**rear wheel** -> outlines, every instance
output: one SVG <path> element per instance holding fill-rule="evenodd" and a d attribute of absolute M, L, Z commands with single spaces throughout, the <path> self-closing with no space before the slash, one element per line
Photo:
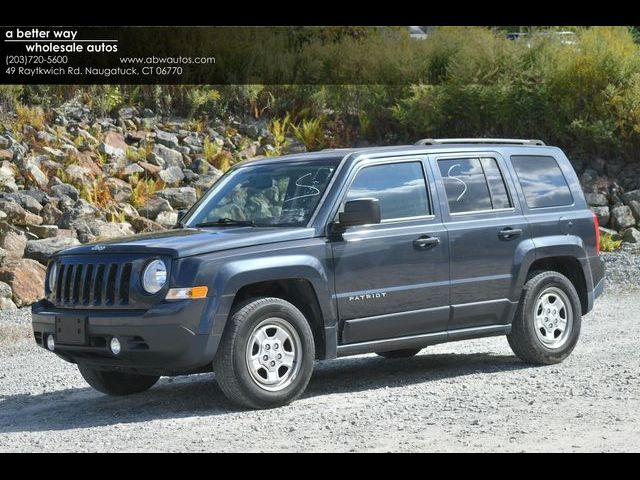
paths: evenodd
<path fill-rule="evenodd" d="M 570 355 L 578 340 L 581 327 L 581 304 L 575 288 L 569 279 L 558 272 L 547 271 L 533 273 L 525 285 L 510 333 L 507 337 L 509 344 L 516 355 L 525 362 L 536 364 L 552 364 L 561 362 Z"/>
<path fill-rule="evenodd" d="M 87 383 L 96 390 L 108 395 L 119 396 L 143 392 L 151 388 L 158 380 L 160 376 L 141 375 L 110 371 L 103 371 L 83 365 L 78 365 L 79 371 Z"/>
<path fill-rule="evenodd" d="M 421 348 L 407 348 L 409 349 L 404 349 L 389 351 L 376 352 L 376 354 L 387 359 L 394 359 L 409 358 L 414 356 L 418 354 L 421 350 Z"/>
<path fill-rule="evenodd" d="M 260 298 L 249 300 L 238 306 L 232 314 L 223 334 L 214 363 L 214 371 L 220 388 L 231 401 L 250 408 L 269 408 L 284 405 L 293 401 L 303 393 L 311 377 L 315 355 L 314 339 L 310 326 L 303 314 L 291 303 L 279 298 Z"/>

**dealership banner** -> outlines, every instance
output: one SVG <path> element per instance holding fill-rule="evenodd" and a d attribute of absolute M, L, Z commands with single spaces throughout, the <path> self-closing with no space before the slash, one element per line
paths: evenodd
<path fill-rule="evenodd" d="M 379 71 L 402 72 L 402 64 L 394 65 L 394 58 L 379 58 L 358 39 L 376 31 L 376 27 L 57 27 L 14 26 L 0 28 L 2 69 L 0 75 L 0 84 L 303 84 L 333 84 L 402 83 L 422 80 L 405 76 L 381 77 Z M 410 47 L 415 40 L 409 37 L 403 29 L 391 27 L 379 38 L 380 46 L 394 44 L 399 49 Z M 335 42 L 336 36 L 345 35 L 349 37 L 343 42 Z"/>

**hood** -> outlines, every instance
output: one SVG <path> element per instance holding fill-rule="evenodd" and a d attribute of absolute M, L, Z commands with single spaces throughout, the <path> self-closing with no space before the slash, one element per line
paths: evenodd
<path fill-rule="evenodd" d="M 279 242 L 312 238 L 315 234 L 314 228 L 289 228 L 249 227 L 245 226 L 237 227 L 227 226 L 223 227 L 193 228 L 177 229 L 159 232 L 141 234 L 91 243 L 61 251 L 58 255 L 114 254 L 129 253 L 165 254 L 174 257 L 183 257 L 219 251 Z"/>

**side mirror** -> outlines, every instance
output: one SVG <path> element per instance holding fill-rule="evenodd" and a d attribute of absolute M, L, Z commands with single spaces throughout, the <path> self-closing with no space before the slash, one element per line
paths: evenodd
<path fill-rule="evenodd" d="M 344 211 L 339 214 L 339 223 L 342 228 L 361 225 L 373 224 L 377 224 L 381 222 L 381 217 L 379 201 L 375 198 L 363 198 L 346 202 L 345 205 Z"/>

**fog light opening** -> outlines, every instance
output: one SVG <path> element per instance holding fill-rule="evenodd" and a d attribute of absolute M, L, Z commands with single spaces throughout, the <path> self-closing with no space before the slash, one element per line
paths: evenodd
<path fill-rule="evenodd" d="M 110 348 L 111 352 L 115 355 L 119 355 L 121 351 L 121 344 L 119 340 L 115 337 L 113 337 L 110 342 Z"/>
<path fill-rule="evenodd" d="M 47 347 L 50 351 L 54 351 L 55 349 L 55 340 L 53 335 L 51 334 L 50 333 L 47 337 L 46 343 Z"/>

